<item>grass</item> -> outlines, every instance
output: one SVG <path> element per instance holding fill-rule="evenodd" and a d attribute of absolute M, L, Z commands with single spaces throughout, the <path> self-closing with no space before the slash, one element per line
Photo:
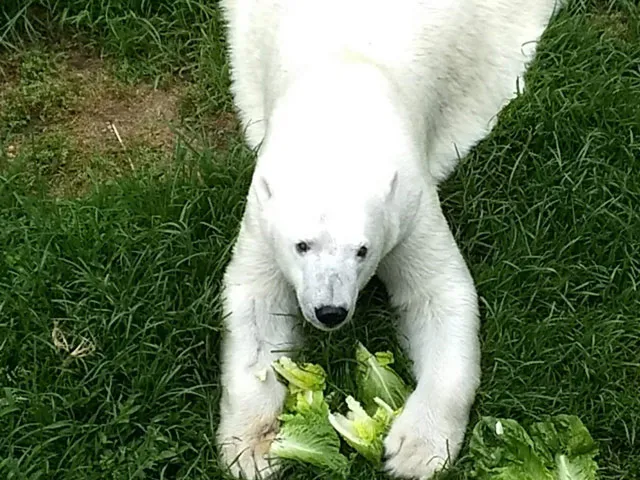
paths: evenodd
<path fill-rule="evenodd" d="M 73 39 L 86 47 L 94 47 L 99 53 L 112 56 L 118 60 L 117 68 L 120 78 L 131 81 L 149 77 L 158 85 L 176 75 L 188 76 L 197 86 L 199 110 L 213 110 L 230 107 L 229 81 L 224 50 L 221 46 L 225 38 L 220 14 L 216 1 L 194 0 L 159 1 L 139 0 L 68 0 L 61 2 L 53 0 L 4 0 L 0 13 L 0 48 L 19 52 L 32 42 Z"/>
<path fill-rule="evenodd" d="M 214 2 L 58 1 L 5 1 L 0 8 L 1 55 L 0 94 L 11 91 L 0 138 L 0 479 L 223 478 L 213 440 L 217 422 L 220 313 L 217 298 L 221 277 L 242 211 L 253 159 L 234 130 L 225 133 L 225 142 L 217 147 L 195 140 L 212 125 L 210 116 L 229 109 L 228 81 L 217 7 Z M 599 462 L 604 480 L 640 478 L 640 294 L 640 12 L 634 2 L 574 1 L 550 27 L 527 78 L 527 90 L 505 109 L 494 132 L 467 157 L 441 191 L 445 210 L 476 279 L 482 306 L 483 379 L 470 425 L 481 415 L 509 416 L 525 423 L 548 413 L 578 414 L 600 444 Z M 81 41 L 110 60 L 109 69 L 124 85 L 148 82 L 161 88 L 177 79 L 186 83 L 180 117 L 185 133 L 170 151 L 133 150 L 129 157 L 143 164 L 169 158 L 159 168 L 136 168 L 113 178 L 95 174 L 90 191 L 59 197 L 51 187 L 61 175 L 88 175 L 101 161 L 113 168 L 121 158 L 78 148 L 61 119 L 75 116 L 73 89 L 56 74 L 55 63 L 42 62 L 44 45 L 54 39 L 68 51 Z M 311 330 L 301 357 L 323 363 L 338 391 L 352 390 L 352 345 L 357 337 L 372 349 L 397 348 L 390 330 L 384 290 L 374 281 L 363 295 L 355 321 L 346 331 L 326 335 Z M 283 477 L 304 480 L 327 477 L 315 468 L 289 464 Z M 467 479 L 469 466 L 465 451 L 446 479 Z M 385 478 L 358 459 L 351 478 Z M 8 147 L 27 131 L 31 139 L 15 158 Z M 73 170 L 64 170 L 66 164 L 87 157 Z M 407 362 L 400 354 L 399 367 L 407 373 Z"/>

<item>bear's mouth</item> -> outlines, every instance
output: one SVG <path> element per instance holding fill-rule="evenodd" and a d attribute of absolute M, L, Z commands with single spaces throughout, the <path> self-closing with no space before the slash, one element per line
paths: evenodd
<path fill-rule="evenodd" d="M 348 317 L 342 322 L 334 326 L 328 326 L 321 323 L 315 319 L 312 320 L 305 317 L 305 320 L 313 325 L 317 329 L 326 332 L 331 332 L 339 330 L 349 323 L 351 319 Z"/>

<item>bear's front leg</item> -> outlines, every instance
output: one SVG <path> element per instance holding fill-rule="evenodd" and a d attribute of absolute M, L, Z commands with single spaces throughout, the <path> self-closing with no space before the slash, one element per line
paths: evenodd
<path fill-rule="evenodd" d="M 285 396 L 285 387 L 279 382 L 270 366 L 272 362 L 295 346 L 297 338 L 295 331 L 295 319 L 297 305 L 294 294 L 278 275 L 260 271 L 267 263 L 253 262 L 249 253 L 238 247 L 225 274 L 224 287 L 225 334 L 222 347 L 222 396 L 220 406 L 220 422 L 217 434 L 217 440 L 222 460 L 234 476 L 248 478 L 267 478 L 277 467 L 268 460 L 267 454 L 278 427 L 278 417 L 281 412 Z"/>
<path fill-rule="evenodd" d="M 404 410 L 393 424 L 385 441 L 386 468 L 395 478 L 428 479 L 449 460 L 454 460 L 459 453 L 480 377 L 479 319 L 475 287 L 469 272 L 441 211 L 437 198 L 432 198 L 430 205 L 423 206 L 415 228 L 408 238 L 394 249 L 380 266 L 379 275 L 386 284 L 392 303 L 400 313 L 400 336 L 412 361 L 417 387 L 407 400 Z"/>

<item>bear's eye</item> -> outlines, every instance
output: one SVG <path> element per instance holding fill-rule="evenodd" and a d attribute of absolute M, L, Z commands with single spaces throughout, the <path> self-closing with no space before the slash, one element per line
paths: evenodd
<path fill-rule="evenodd" d="M 296 244 L 296 251 L 301 254 L 306 253 L 310 248 L 309 244 L 307 242 L 301 241 Z"/>
<path fill-rule="evenodd" d="M 368 250 L 366 246 L 361 246 L 357 252 L 357 257 L 364 259 L 366 256 L 368 252 Z"/>

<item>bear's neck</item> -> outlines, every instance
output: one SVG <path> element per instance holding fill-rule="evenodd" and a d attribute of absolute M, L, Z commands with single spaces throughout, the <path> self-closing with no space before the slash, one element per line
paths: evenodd
<path fill-rule="evenodd" d="M 264 143 L 273 146 L 274 150 L 283 152 L 278 161 L 295 163 L 289 167 L 300 168 L 307 157 L 315 166 L 319 160 L 325 165 L 335 162 L 334 166 L 342 172 L 342 179 L 350 173 L 361 178 L 363 173 L 376 174 L 372 171 L 379 167 L 387 170 L 398 167 L 392 163 L 402 157 L 414 156 L 415 151 L 425 151 L 424 138 L 424 125 L 409 104 L 410 100 L 405 98 L 381 69 L 372 64 L 364 62 L 337 62 L 330 64 L 318 65 L 298 76 L 288 84 L 285 92 L 273 101 L 267 116 L 267 131 Z M 374 162 L 383 157 L 388 160 Z"/>

